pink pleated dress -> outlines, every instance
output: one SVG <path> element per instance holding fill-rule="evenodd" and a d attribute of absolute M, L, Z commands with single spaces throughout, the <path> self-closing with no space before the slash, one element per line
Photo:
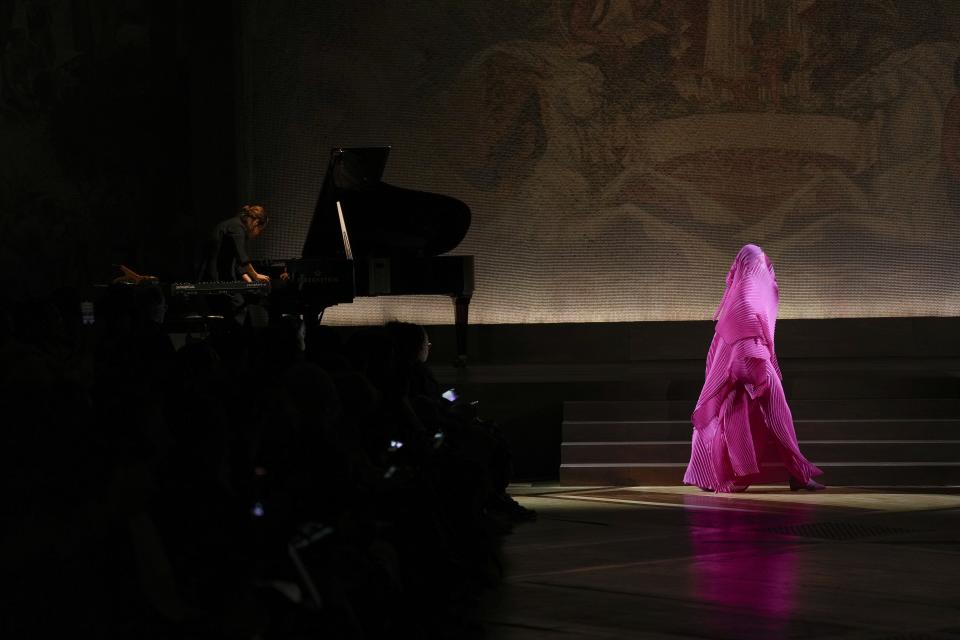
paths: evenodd
<path fill-rule="evenodd" d="M 786 481 L 791 476 L 803 484 L 823 472 L 806 459 L 800 451 L 791 415 L 782 387 L 782 378 L 774 347 L 774 334 L 779 295 L 773 266 L 760 248 L 754 245 L 745 245 L 738 254 L 729 271 L 726 290 L 714 318 L 717 322 L 713 339 L 707 356 L 705 382 L 691 419 L 693 424 L 691 458 L 684 476 L 684 483 L 719 492 L 739 491 L 745 485 Z"/>

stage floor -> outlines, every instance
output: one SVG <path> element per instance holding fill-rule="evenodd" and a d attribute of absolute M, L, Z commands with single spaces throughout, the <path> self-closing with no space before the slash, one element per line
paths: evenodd
<path fill-rule="evenodd" d="M 514 485 L 510 491 L 523 505 L 538 510 L 539 520 L 519 526 L 505 541 L 506 580 L 484 602 L 484 617 L 489 639 L 592 638 L 726 638 L 738 640 L 789 638 L 826 639 L 960 638 L 960 488 L 859 489 L 847 487 L 816 493 L 791 493 L 786 487 L 760 486 L 742 494 L 716 495 L 688 487 L 635 487 L 581 488 L 552 485 Z"/>

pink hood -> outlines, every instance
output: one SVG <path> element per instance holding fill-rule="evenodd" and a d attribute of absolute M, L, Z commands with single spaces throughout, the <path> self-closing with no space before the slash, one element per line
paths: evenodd
<path fill-rule="evenodd" d="M 772 263 L 759 246 L 748 244 L 741 249 L 730 267 L 726 282 L 726 289 L 714 316 L 717 321 L 715 331 L 730 345 L 743 338 L 756 337 L 764 339 L 772 350 L 779 299 L 779 291 Z"/>

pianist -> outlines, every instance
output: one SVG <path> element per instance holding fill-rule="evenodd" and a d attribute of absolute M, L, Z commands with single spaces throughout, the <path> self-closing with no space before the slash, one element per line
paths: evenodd
<path fill-rule="evenodd" d="M 200 281 L 233 281 L 237 280 L 269 282 L 269 276 L 257 272 L 253 266 L 248 254 L 246 245 L 247 239 L 255 239 L 261 235 L 268 222 L 268 217 L 263 206 L 258 205 L 243 205 L 236 215 L 219 223 L 214 227 L 205 244 L 203 264 Z"/>
<path fill-rule="evenodd" d="M 269 282 L 271 277 L 257 272 L 252 263 L 247 250 L 247 239 L 257 239 L 263 232 L 269 220 L 263 205 L 243 205 L 236 215 L 217 224 L 206 239 L 203 252 L 203 262 L 199 280 L 212 282 L 233 281 L 258 282 Z M 245 298 L 240 294 L 234 294 L 223 296 L 212 296 L 208 303 L 214 313 L 234 318 L 238 323 L 243 324 L 247 314 Z"/>

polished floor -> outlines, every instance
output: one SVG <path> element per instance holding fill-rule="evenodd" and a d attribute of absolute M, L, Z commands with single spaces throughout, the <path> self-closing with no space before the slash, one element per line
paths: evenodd
<path fill-rule="evenodd" d="M 774 639 L 779 638 L 909 640 L 960 638 L 960 488 L 861 489 L 835 487 L 821 493 L 792 493 L 785 487 L 753 487 L 744 494 L 716 495 L 688 487 L 625 487 L 591 488 L 516 485 L 510 490 L 522 504 L 538 511 L 538 521 L 518 526 L 505 542 L 506 582 L 491 593 L 484 605 L 485 626 L 491 639 L 667 638 Z"/>

